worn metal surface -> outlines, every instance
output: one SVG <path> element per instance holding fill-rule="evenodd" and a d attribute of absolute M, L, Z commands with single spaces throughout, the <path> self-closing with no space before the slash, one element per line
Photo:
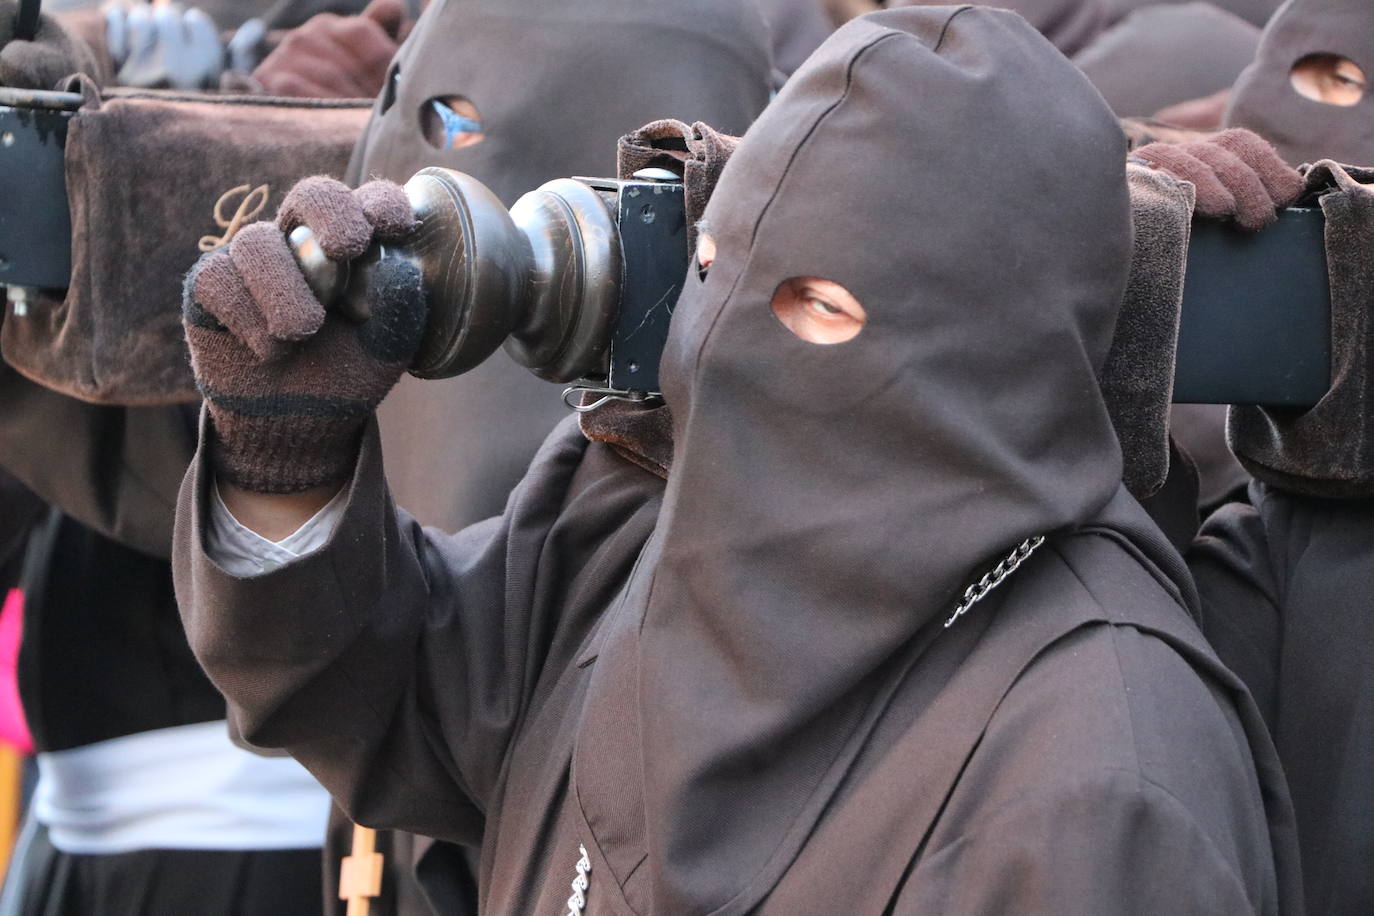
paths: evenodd
<path fill-rule="evenodd" d="M 71 225 L 64 169 L 64 149 L 71 111 L 42 108 L 0 106 L 0 284 L 63 289 L 69 284 L 71 269 Z"/>

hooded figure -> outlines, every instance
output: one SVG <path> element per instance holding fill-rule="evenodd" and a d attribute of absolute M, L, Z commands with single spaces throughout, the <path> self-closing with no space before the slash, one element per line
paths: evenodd
<path fill-rule="evenodd" d="M 686 4 L 669 0 L 575 0 L 553 4 L 537 0 L 434 0 L 398 55 L 349 170 L 353 185 L 376 176 L 402 183 L 425 166 L 440 166 L 468 173 L 489 186 L 507 206 L 548 180 L 569 176 L 615 176 L 617 138 L 654 119 L 702 120 L 730 133 L 741 134 L 767 102 L 770 70 L 767 27 L 751 1 L 723 0 Z M 390 480 L 397 502 L 426 524 L 452 530 L 499 512 L 542 439 L 567 412 L 556 388 L 500 354 L 465 376 L 437 383 L 405 378 L 380 409 Z M 481 126 L 460 134 L 481 141 L 457 148 L 435 148 L 465 142 L 443 130 L 445 114 L 435 108 L 459 97 L 458 107 Z"/>
<path fill-rule="evenodd" d="M 1343 57 L 1354 63 L 1367 77 L 1374 72 L 1374 7 L 1360 0 L 1288 0 L 1265 28 L 1256 58 L 1237 79 L 1225 117 L 1227 126 L 1247 127 L 1269 140 L 1290 164 L 1310 163 L 1327 158 L 1354 165 L 1374 165 L 1374 93 L 1366 91 L 1356 104 L 1348 106 L 1327 103 L 1303 96 L 1292 84 L 1293 67 L 1313 55 Z"/>
<path fill-rule="evenodd" d="M 1093 41 L 1114 20 L 1107 10 L 1106 0 L 998 0 L 981 4 L 1009 9 L 1020 14 L 1066 55 L 1073 55 Z M 889 0 L 888 7 L 941 5 L 942 0 Z"/>
<path fill-rule="evenodd" d="M 1145 117 L 1173 104 L 1209 96 L 1232 85 L 1243 69 L 1254 59 L 1261 31 L 1256 26 L 1207 2 L 1145 7 L 1128 15 L 1072 58 L 1085 73 L 1120 117 Z"/>
<path fill-rule="evenodd" d="M 885 11 L 845 25 L 797 71 L 727 164 L 704 220 L 718 253 L 702 281 L 693 269 L 673 319 L 662 375 L 677 448 L 667 485 L 565 424 L 547 442 L 501 518 L 443 538 L 394 510 L 385 492 L 376 432 L 367 432 L 352 480 L 323 516 L 338 523 L 321 549 L 262 576 L 231 576 L 205 552 L 213 455 L 225 440 L 207 436 L 183 491 L 176 548 L 179 597 L 196 652 L 231 701 L 246 740 L 290 749 L 357 819 L 482 844 L 482 908 L 489 913 L 1281 912 L 1297 895 L 1284 787 L 1253 702 L 1202 641 L 1183 562 L 1121 484 L 1121 456 L 1097 383 L 1131 258 L 1122 132 L 1085 79 L 1017 16 L 971 7 Z M 794 291 L 840 283 L 867 317 L 849 341 L 823 346 L 778 320 L 830 321 L 833 303 Z"/>

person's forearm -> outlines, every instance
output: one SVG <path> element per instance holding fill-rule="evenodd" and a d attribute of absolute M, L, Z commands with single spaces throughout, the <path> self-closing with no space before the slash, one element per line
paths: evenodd
<path fill-rule="evenodd" d="M 225 506 L 238 522 L 262 537 L 274 542 L 283 540 L 299 529 L 329 503 L 338 491 L 338 487 L 326 486 L 295 493 L 281 494 L 269 494 L 254 492 L 239 487 L 221 478 L 217 483 L 220 496 Z"/>

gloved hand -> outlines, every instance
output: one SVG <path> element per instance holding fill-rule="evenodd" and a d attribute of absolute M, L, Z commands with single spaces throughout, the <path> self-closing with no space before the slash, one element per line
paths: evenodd
<path fill-rule="evenodd" d="M 90 48 L 65 30 L 47 15 L 41 16 L 38 30 L 32 41 L 16 40 L 13 29 L 19 4 L 13 0 L 0 0 L 0 86 L 25 89 L 52 90 L 67 76 L 81 71 L 100 81 L 103 74 Z"/>
<path fill-rule="evenodd" d="M 251 223 L 227 246 L 203 256 L 187 276 L 183 308 L 185 329 L 197 384 L 206 400 L 215 432 L 213 459 L 217 474 L 240 488 L 263 493 L 291 493 L 344 482 L 352 471 L 363 425 L 414 356 L 424 330 L 426 312 L 419 271 L 410 264 L 380 263 L 368 289 L 369 318 L 359 322 L 325 310 L 311 292 L 284 238 L 297 225 L 310 225 L 327 257 L 340 262 L 360 256 L 374 239 L 399 242 L 415 229 L 416 219 L 401 187 L 374 181 L 354 191 L 331 179 L 316 176 L 296 184 L 283 203 L 276 222 Z"/>
<path fill-rule="evenodd" d="M 1245 230 L 1257 231 L 1277 220 L 1277 210 L 1289 206 L 1296 201 L 1305 186 L 1301 175 L 1283 161 L 1269 143 L 1249 130 L 1232 128 L 1202 140 L 1177 144 L 1153 143 L 1134 150 L 1130 156 L 1192 183 L 1196 189 L 1195 214 L 1217 219 L 1232 219 Z"/>
<path fill-rule="evenodd" d="M 389 64 L 399 47 L 402 29 L 406 21 L 406 9 L 401 0 L 373 0 L 361 15 L 345 17 L 330 13 L 318 14 L 288 34 L 281 43 L 254 71 L 253 80 L 272 95 L 315 98 L 373 98 L 381 92 Z"/>
<path fill-rule="evenodd" d="M 208 15 L 196 8 L 185 8 L 179 3 L 154 4 L 121 0 L 106 9 L 108 49 L 117 71 L 117 82 L 121 85 L 140 88 L 170 88 L 184 90 L 200 90 L 216 87 L 224 66 L 224 49 L 216 24 Z"/>

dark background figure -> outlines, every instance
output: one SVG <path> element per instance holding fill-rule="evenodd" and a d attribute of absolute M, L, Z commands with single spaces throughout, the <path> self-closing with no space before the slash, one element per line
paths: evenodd
<path fill-rule="evenodd" d="M 773 64 L 784 78 L 794 72 L 834 29 L 821 0 L 758 0 L 758 5 L 768 23 L 772 37 L 772 50 Z"/>
<path fill-rule="evenodd" d="M 1230 87 L 1255 56 L 1261 29 L 1209 2 L 1191 2 L 1186 4 L 1151 6 L 1133 11 L 1072 57 L 1120 117 L 1149 117 L 1167 106 L 1207 96 Z"/>
<path fill-rule="evenodd" d="M 1374 65 L 1374 7 L 1356 0 L 1290 0 L 1266 27 L 1255 59 L 1237 80 L 1225 118 L 1227 125 L 1250 128 L 1272 142 L 1286 160 L 1295 165 L 1327 158 L 1351 165 L 1374 165 L 1374 94 L 1366 90 Z"/>
<path fill-rule="evenodd" d="M 1332 390 L 1319 405 L 1303 413 L 1233 407 L 1230 422 L 1231 446 L 1254 479 L 1246 499 L 1231 502 L 1208 519 L 1189 560 L 1203 600 L 1205 631 L 1224 661 L 1245 679 L 1269 721 L 1292 791 L 1300 834 L 1308 912 L 1344 916 L 1374 912 L 1374 695 L 1374 607 L 1368 586 L 1374 574 L 1374 466 L 1369 304 L 1374 297 L 1367 254 L 1374 241 L 1374 210 L 1368 189 L 1337 169 L 1320 167 L 1309 173 L 1309 182 L 1325 213 L 1335 337 Z M 1257 58 L 1237 83 L 1228 119 L 1266 135 L 1293 165 L 1330 158 L 1355 164 L 1374 163 L 1374 115 L 1364 87 L 1333 79 L 1306 98 L 1294 84 L 1294 66 L 1316 54 L 1323 73 L 1335 76 L 1338 57 L 1368 67 L 1374 52 L 1374 9 L 1360 0 L 1291 0 L 1267 27 Z M 1320 89 L 1357 102 L 1352 105 L 1323 103 Z M 1374 172 L 1351 170 L 1359 181 L 1370 182 Z"/>

